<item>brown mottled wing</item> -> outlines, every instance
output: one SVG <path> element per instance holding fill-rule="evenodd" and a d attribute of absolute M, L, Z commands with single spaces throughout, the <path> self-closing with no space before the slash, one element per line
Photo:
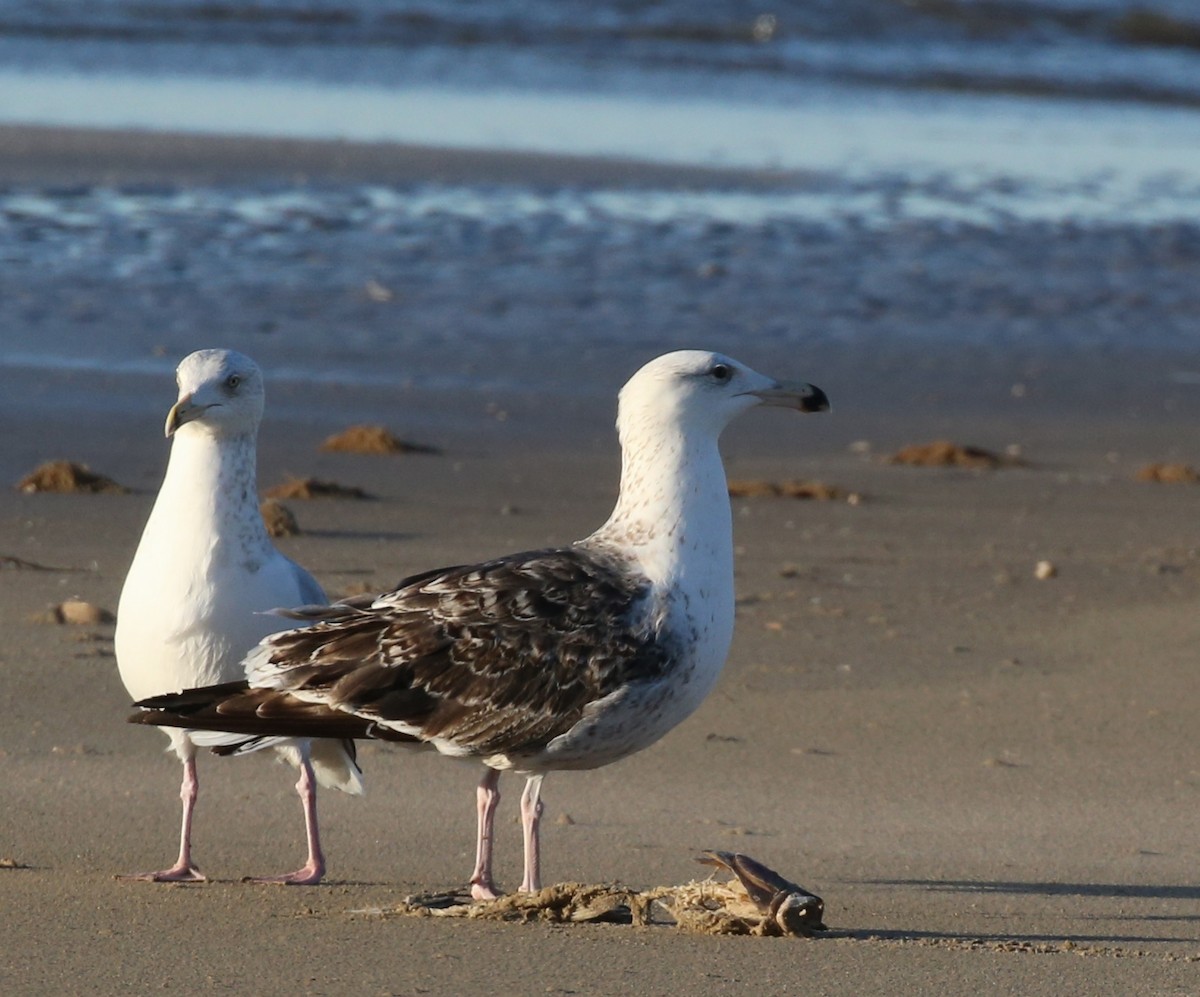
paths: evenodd
<path fill-rule="evenodd" d="M 479 565 L 444 569 L 406 579 L 396 591 L 380 597 L 370 606 L 335 606 L 313 626 L 272 635 L 261 644 L 250 664 L 251 684 L 283 693 L 258 705 L 257 710 L 279 716 L 313 703 L 425 739 L 444 738 L 468 754 L 536 751 L 579 720 L 586 705 L 628 684 L 657 679 L 667 668 L 668 651 L 653 631 L 652 615 L 645 603 L 650 584 L 612 556 L 581 547 L 516 554 Z"/>

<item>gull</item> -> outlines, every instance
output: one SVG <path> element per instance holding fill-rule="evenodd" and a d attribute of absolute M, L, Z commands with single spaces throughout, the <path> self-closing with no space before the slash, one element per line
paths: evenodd
<path fill-rule="evenodd" d="M 651 745 L 692 713 L 713 687 L 726 660 L 734 628 L 733 548 L 730 503 L 717 437 L 734 417 L 760 404 L 817 413 L 830 407 L 823 391 L 809 384 L 780 383 L 716 352 L 685 350 L 662 355 L 639 370 L 620 392 L 617 425 L 623 456 L 619 498 L 610 518 L 595 533 L 569 546 L 514 554 L 478 564 L 438 569 L 409 577 L 377 598 L 296 613 L 311 625 L 267 636 L 246 658 L 246 680 L 141 700 L 130 722 L 226 730 L 231 743 L 270 743 L 270 736 L 317 735 L 422 742 L 446 755 L 476 759 L 486 767 L 477 790 L 477 849 L 470 890 L 475 899 L 494 898 L 493 843 L 500 771 L 512 770 L 527 776 L 521 802 L 524 854 L 523 892 L 540 890 L 541 787 L 547 772 L 605 766 Z"/>
<path fill-rule="evenodd" d="M 268 613 L 275 608 L 327 602 L 324 591 L 309 573 L 277 551 L 267 535 L 259 509 L 256 480 L 256 438 L 264 407 L 263 376 L 255 362 L 232 350 L 210 349 L 192 353 L 177 366 L 178 400 L 167 415 L 165 433 L 173 439 L 167 470 L 120 595 L 115 645 L 120 675 L 131 696 L 142 698 L 242 677 L 241 658 L 264 637 L 292 624 Z M 320 881 L 325 868 L 317 821 L 315 783 L 357 794 L 363 790 L 352 741 L 281 739 L 269 745 L 301 771 L 296 788 L 303 804 L 308 852 L 305 865 L 295 872 L 258 881 L 310 885 Z M 192 858 L 191 828 L 198 791 L 196 764 L 197 737 L 191 730 L 171 728 L 170 747 L 183 763 L 181 849 L 173 867 L 125 877 L 158 881 L 204 881 Z"/>

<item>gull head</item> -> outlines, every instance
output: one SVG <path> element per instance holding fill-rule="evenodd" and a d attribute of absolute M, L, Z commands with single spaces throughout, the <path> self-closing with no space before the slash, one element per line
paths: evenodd
<path fill-rule="evenodd" d="M 256 432 L 264 410 L 265 397 L 262 373 L 253 360 L 235 351 L 222 349 L 206 349 L 189 354 L 178 366 L 176 376 L 179 392 L 178 400 L 168 413 L 165 426 L 165 436 L 170 437 L 185 425 L 194 424 L 216 435 L 238 435 Z"/>
<path fill-rule="evenodd" d="M 665 354 L 646 364 L 626 383 L 619 396 L 618 427 L 622 435 L 648 423 L 675 424 L 685 431 L 708 433 L 715 437 L 740 413 L 759 405 L 791 408 L 801 412 L 822 412 L 831 408 L 822 389 L 807 383 L 772 379 L 725 355 L 709 351 L 685 350 Z"/>

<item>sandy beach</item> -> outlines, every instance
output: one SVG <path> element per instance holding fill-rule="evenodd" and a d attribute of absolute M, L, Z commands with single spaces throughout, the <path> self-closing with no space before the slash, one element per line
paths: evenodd
<path fill-rule="evenodd" d="M 1195 539 L 1196 486 L 1139 483 L 1137 469 L 1159 459 L 1200 463 L 1200 396 L 1174 353 L 1001 352 L 913 343 L 866 354 L 836 337 L 778 357 L 756 346 L 743 358 L 774 375 L 811 379 L 834 401 L 829 418 L 755 412 L 728 433 L 723 447 L 731 479 L 819 480 L 862 495 L 861 502 L 735 499 L 739 623 L 726 673 L 702 710 L 648 751 L 601 771 L 548 777 L 545 869 L 550 880 L 665 886 L 703 877 L 694 856 L 708 848 L 744 851 L 825 897 L 828 933 L 812 939 L 706 937 L 659 926 L 503 924 L 378 916 L 408 894 L 461 887 L 472 862 L 475 768 L 428 755 L 365 744 L 366 797 L 321 794 L 330 875 L 318 888 L 242 884 L 241 877 L 290 869 L 303 852 L 292 773 L 259 759 L 202 759 L 195 842 L 209 884 L 172 886 L 117 881 L 113 876 L 169 859 L 178 829 L 178 768 L 159 733 L 123 723 L 129 705 L 112 657 L 112 627 L 51 625 L 38 617 L 70 595 L 113 610 L 166 460 L 161 421 L 174 396 L 168 377 L 3 369 L 1 470 L 7 485 L 46 458 L 78 459 L 133 489 L 129 495 L 30 495 L 0 490 L 0 558 L 0 583 L 0 860 L 0 987 L 7 993 L 459 994 L 463 993 L 1200 994 L 1198 674 L 1200 567 Z M 390 584 L 408 572 L 577 539 L 602 522 L 614 500 L 619 456 L 611 426 L 616 386 L 657 348 L 648 341 L 571 360 L 570 374 L 599 382 L 577 393 L 415 386 L 404 392 L 271 382 L 260 450 L 260 486 L 309 475 L 365 488 L 375 499 L 290 502 L 304 532 L 279 544 L 335 594 Z M 447 169 L 488 176 L 496 162 L 322 146 L 280 147 L 264 169 L 253 147 L 192 140 L 204 155 L 144 137 L 4 129 L 3 183 L 206 182 L 272 176 L 288 158 L 336 179 L 338 161 L 381 181 Z M 988 471 L 895 466 L 882 458 L 902 446 L 941 438 L 1020 454 L 1021 465 Z M 318 453 L 320 440 L 365 414 L 444 453 L 391 458 Z M 510 889 L 519 879 L 518 779 L 502 781 L 498 874 Z M 526 161 L 498 167 L 615 184 L 615 166 Z M 706 346 L 719 332 L 702 311 L 678 334 Z M 493 358 L 502 373 L 528 361 L 519 354 Z M 98 301 L 122 289 L 102 284 L 84 290 Z M 225 344 L 219 328 L 190 348 Z M 5 326 L 25 336 L 15 307 Z"/>

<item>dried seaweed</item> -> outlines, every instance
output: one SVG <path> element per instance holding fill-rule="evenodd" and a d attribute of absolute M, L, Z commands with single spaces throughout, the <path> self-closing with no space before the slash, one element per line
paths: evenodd
<path fill-rule="evenodd" d="M 361 454 L 422 454 L 437 455 L 441 452 L 438 448 L 399 439 L 382 426 L 356 425 L 329 437 L 321 445 L 320 450 L 327 452 L 341 452 Z"/>
<path fill-rule="evenodd" d="M 268 499 L 260 504 L 260 513 L 263 519 L 268 535 L 274 538 L 298 535 L 302 532 L 295 516 L 289 508 L 275 499 Z"/>
<path fill-rule="evenodd" d="M 1148 482 L 1170 484 L 1188 484 L 1200 481 L 1200 473 L 1190 465 L 1179 463 L 1156 462 L 1143 467 L 1136 473 L 1136 480 L 1143 482 Z"/>
<path fill-rule="evenodd" d="M 337 482 L 313 478 L 294 478 L 268 489 L 264 494 L 268 499 L 276 499 L 310 500 L 324 498 L 366 500 L 373 498 L 361 488 L 341 485 Z"/>
<path fill-rule="evenodd" d="M 707 880 L 640 891 L 615 884 L 560 883 L 533 893 L 518 893 L 491 900 L 475 901 L 463 892 L 414 895 L 392 910 L 364 912 L 391 915 L 458 918 L 564 924 L 598 922 L 638 925 L 671 924 L 685 931 L 704 934 L 808 937 L 826 928 L 822 922 L 824 901 L 803 887 L 789 881 L 745 854 L 707 850 L 697 861 L 733 871 L 735 878 L 725 883 Z"/>
<path fill-rule="evenodd" d="M 26 493 L 128 493 L 129 489 L 103 475 L 93 472 L 85 465 L 69 461 L 61 460 L 43 463 L 19 481 L 15 487 L 19 491 Z"/>
<path fill-rule="evenodd" d="M 819 481 L 788 480 L 777 482 L 764 479 L 733 479 L 728 482 L 728 491 L 731 497 L 742 498 L 779 497 L 820 501 L 845 501 L 851 504 L 860 504 L 861 494 Z"/>
<path fill-rule="evenodd" d="M 931 443 L 906 446 L 885 459 L 887 463 L 926 467 L 957 467 L 973 469 L 994 469 L 1021 465 L 1019 458 L 998 454 L 977 446 L 962 445 L 940 439 Z"/>

